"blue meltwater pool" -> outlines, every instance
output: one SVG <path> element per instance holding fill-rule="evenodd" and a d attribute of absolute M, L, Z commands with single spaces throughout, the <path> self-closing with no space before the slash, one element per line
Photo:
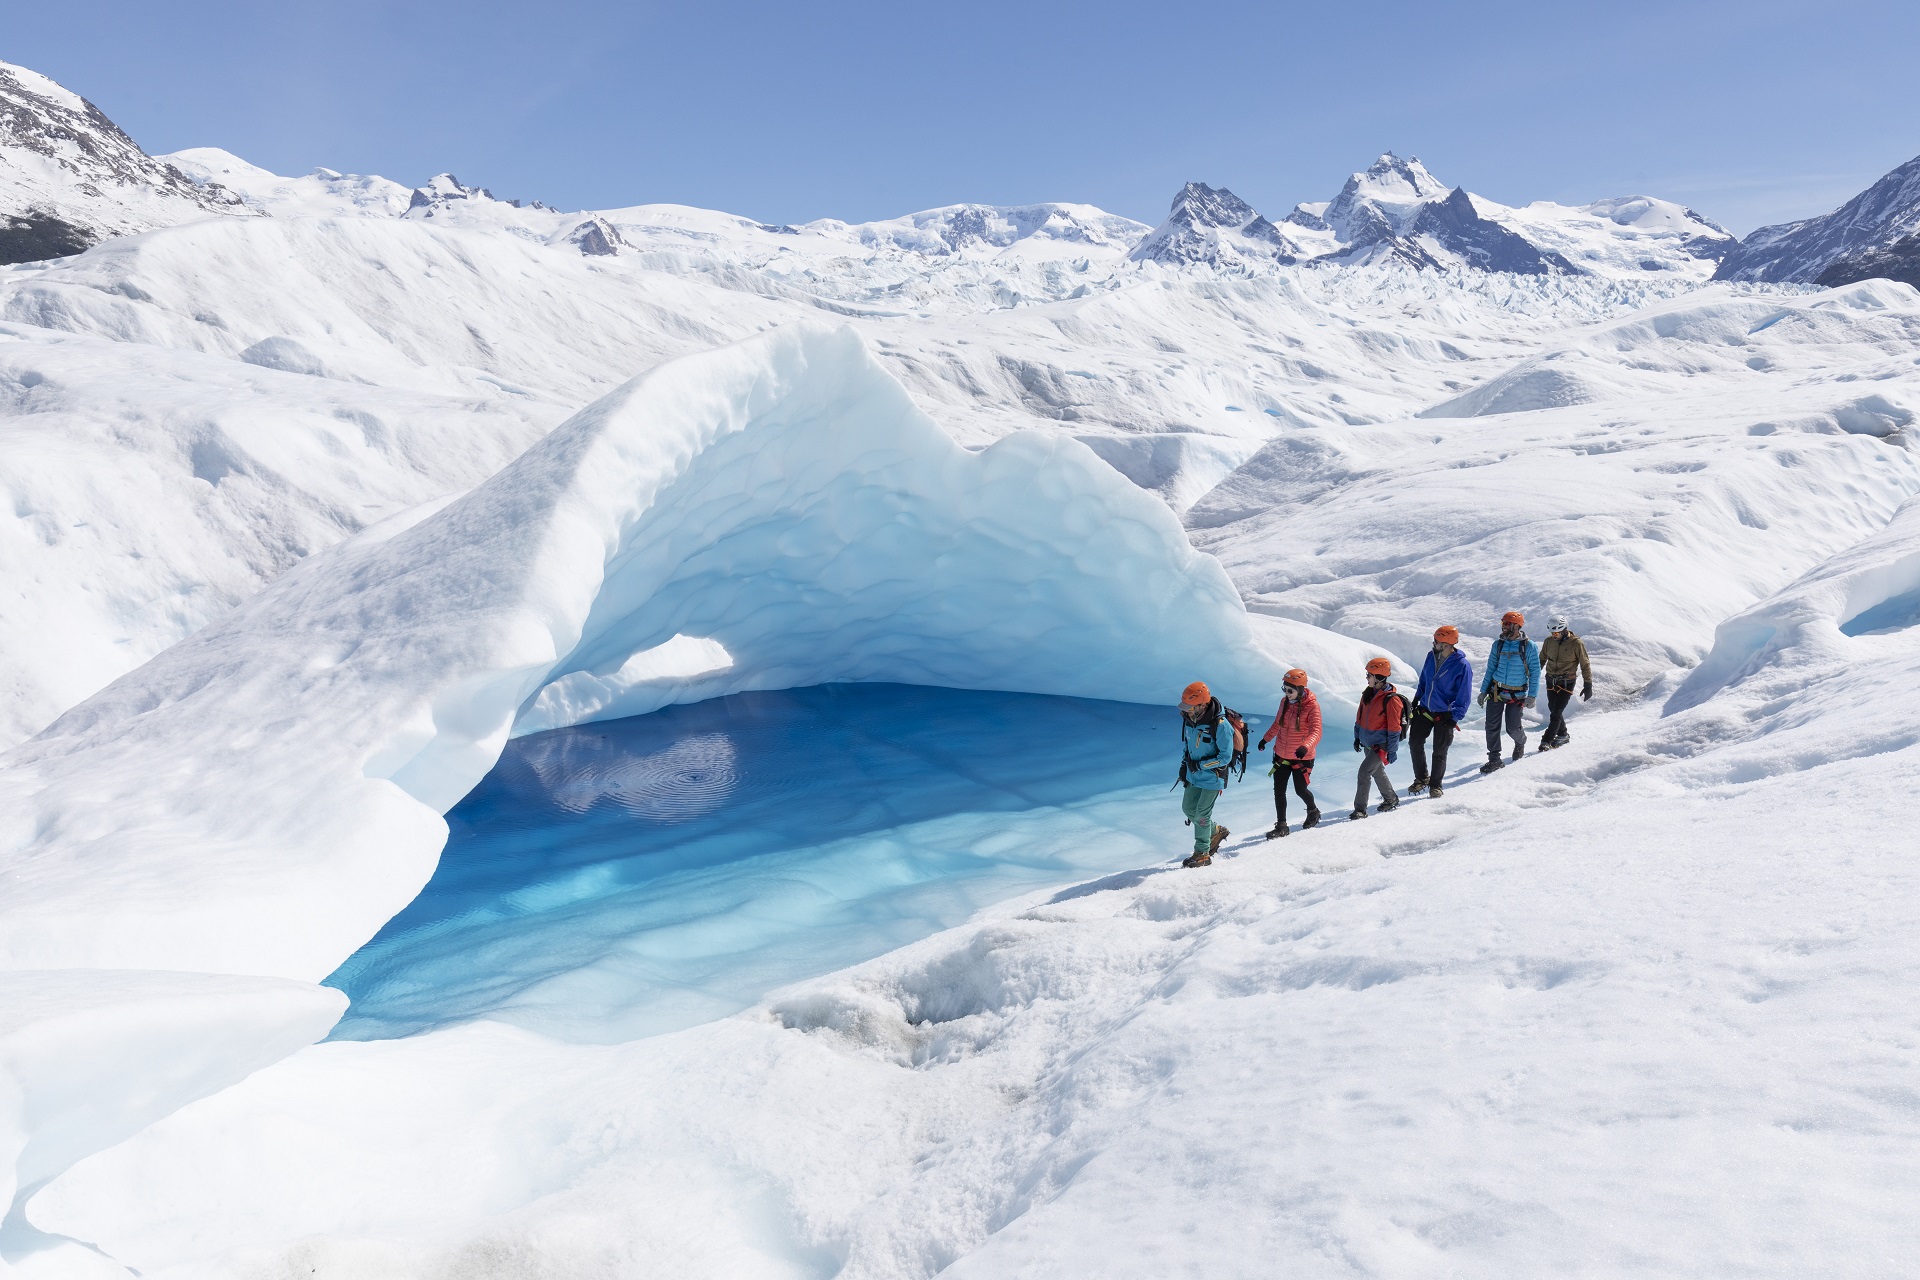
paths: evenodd
<path fill-rule="evenodd" d="M 982 906 L 1033 888 L 1179 857 L 1190 840 L 1168 787 L 1177 766 L 1177 713 L 1170 707 L 868 683 L 747 694 L 513 740 L 483 782 L 446 816 L 452 832 L 436 873 L 421 895 L 328 979 L 353 1001 L 335 1038 L 386 1039 L 478 1017 L 508 1021 L 574 1041 L 614 1042 L 687 1026 L 748 1007 L 772 988 L 867 958 L 964 920 Z M 1230 792 L 1224 812 L 1250 805 L 1270 822 L 1260 768 Z"/>

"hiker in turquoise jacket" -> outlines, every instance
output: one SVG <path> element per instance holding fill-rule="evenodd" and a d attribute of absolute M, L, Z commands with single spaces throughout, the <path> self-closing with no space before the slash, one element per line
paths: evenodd
<path fill-rule="evenodd" d="M 1501 756 L 1502 726 L 1514 744 L 1511 759 L 1516 761 L 1523 756 L 1527 739 L 1523 723 L 1524 709 L 1534 707 L 1538 695 L 1541 669 L 1537 646 L 1524 634 L 1524 616 L 1515 610 L 1502 615 L 1502 633 L 1493 644 L 1482 680 L 1478 702 L 1487 707 L 1486 736 L 1489 759 L 1480 772 L 1490 773 L 1504 766 Z"/>
<path fill-rule="evenodd" d="M 1183 691 L 1181 732 L 1182 756 L 1178 779 L 1183 785 L 1182 810 L 1193 829 L 1193 853 L 1182 865 L 1193 867 L 1208 865 L 1229 831 L 1212 820 L 1214 806 L 1227 784 L 1227 771 L 1236 753 L 1234 730 L 1228 714 L 1203 682 L 1195 681 Z"/>

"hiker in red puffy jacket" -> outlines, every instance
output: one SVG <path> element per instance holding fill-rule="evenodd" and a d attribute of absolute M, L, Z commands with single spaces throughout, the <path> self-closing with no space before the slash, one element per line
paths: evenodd
<path fill-rule="evenodd" d="M 1316 749 L 1321 736 L 1322 719 L 1317 700 L 1308 687 L 1307 673 L 1296 667 L 1285 674 L 1283 699 L 1272 724 L 1259 742 L 1260 748 L 1274 743 L 1272 773 L 1274 780 L 1276 824 L 1268 834 L 1269 839 L 1288 835 L 1286 790 L 1289 780 L 1307 808 L 1303 829 L 1318 825 L 1320 813 L 1309 787 Z"/>
<path fill-rule="evenodd" d="M 1381 797 L 1380 812 L 1389 812 L 1398 806 L 1399 799 L 1387 776 L 1387 767 L 1397 759 L 1397 747 L 1407 727 L 1404 718 L 1407 703 L 1390 681 L 1391 662 L 1383 657 L 1376 657 L 1366 662 L 1367 684 L 1359 700 L 1354 733 L 1354 750 L 1364 755 L 1358 774 L 1356 796 L 1350 820 L 1365 819 L 1370 791 L 1376 783 Z"/>

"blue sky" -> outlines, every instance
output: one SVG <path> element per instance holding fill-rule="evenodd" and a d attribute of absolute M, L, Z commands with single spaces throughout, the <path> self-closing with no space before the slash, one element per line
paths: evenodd
<path fill-rule="evenodd" d="M 599 0 L 232 3 L 225 0 L 0 0 L 0 58 L 42 70 L 97 103 L 151 152 L 215 144 L 283 174 L 324 166 L 418 182 L 443 169 L 496 192 L 575 209 L 665 200 L 721 208 L 771 221 L 878 218 L 954 202 L 1086 201 L 1152 223 L 1187 179 L 1228 186 L 1270 214 L 1334 194 L 1345 175 L 1385 149 L 1421 156 L 1440 178 L 1509 204 L 1644 192 L 1682 200 L 1737 230 L 1827 210 L 1920 149 L 1920 4 L 1739 2 L 1570 4 L 1375 0 L 1366 5 L 1189 2 L 886 4 L 874 2 L 650 4 Z"/>

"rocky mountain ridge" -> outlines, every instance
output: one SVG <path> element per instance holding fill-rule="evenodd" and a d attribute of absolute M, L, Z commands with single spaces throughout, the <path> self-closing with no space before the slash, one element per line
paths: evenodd
<path fill-rule="evenodd" d="M 1730 233 L 1683 206 L 1645 196 L 1623 197 L 1578 207 L 1542 202 L 1514 209 L 1440 182 L 1417 157 L 1403 159 L 1389 151 L 1350 178 L 1330 202 L 1299 204 L 1276 225 L 1229 190 L 1191 182 L 1176 198 L 1167 219 L 1134 250 L 1133 260 L 1238 271 L 1279 263 L 1361 266 L 1393 262 L 1424 270 L 1464 269 L 1527 275 L 1596 275 L 1636 277 L 1646 272 L 1672 272 L 1703 279 L 1735 240 Z"/>
<path fill-rule="evenodd" d="M 1813 283 L 1829 287 L 1874 278 L 1893 278 L 1920 287 L 1920 156 L 1899 166 L 1833 212 L 1813 218 L 1761 228 L 1751 234 L 1721 262 L 1715 279 Z"/>
<path fill-rule="evenodd" d="M 97 107 L 37 72 L 0 61 L 0 263 L 38 260 L 77 253 L 104 239 L 212 216 L 246 216 L 252 213 L 237 195 L 216 183 L 198 183 L 177 168 L 147 155 Z"/>

